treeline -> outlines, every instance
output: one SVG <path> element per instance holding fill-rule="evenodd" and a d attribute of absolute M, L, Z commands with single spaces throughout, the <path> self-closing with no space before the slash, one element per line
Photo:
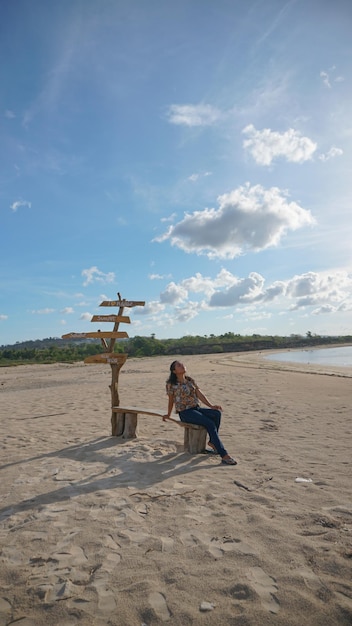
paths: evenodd
<path fill-rule="evenodd" d="M 164 355 L 174 355 L 203 354 L 281 349 L 304 348 L 322 345 L 352 343 L 352 336 L 324 337 L 307 332 L 306 336 L 299 335 L 281 336 L 263 336 L 255 334 L 250 336 L 244 336 L 229 332 L 222 335 L 198 336 L 186 336 L 175 339 L 157 339 L 153 334 L 149 337 L 138 336 L 115 343 L 115 352 L 126 353 L 131 357 L 140 357 Z M 88 356 L 106 352 L 99 340 L 63 340 L 56 337 L 42 340 L 31 341 L 0 347 L 0 366 L 38 363 L 43 364 L 62 362 L 72 363 L 82 361 Z"/>
<path fill-rule="evenodd" d="M 0 348 L 0 366 L 26 364 L 45 364 L 59 362 L 69 362 L 71 363 L 84 360 L 88 356 L 102 352 L 102 348 L 99 344 L 83 343 L 76 345 L 74 343 L 63 345 L 58 344 L 45 347 L 21 347 L 17 345 L 13 347 Z"/>

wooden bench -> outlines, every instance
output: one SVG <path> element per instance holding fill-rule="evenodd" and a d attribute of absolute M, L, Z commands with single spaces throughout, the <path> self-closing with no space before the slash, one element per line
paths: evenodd
<path fill-rule="evenodd" d="M 112 436 L 121 436 L 126 439 L 135 438 L 137 435 L 138 414 L 143 414 L 163 418 L 163 413 L 156 410 L 137 407 L 132 407 L 112 406 L 112 416 L 111 420 L 112 426 Z M 206 447 L 206 439 L 207 433 L 206 429 L 201 426 L 185 423 L 179 420 L 169 417 L 168 420 L 176 424 L 184 429 L 184 449 L 192 454 L 203 452 Z"/>

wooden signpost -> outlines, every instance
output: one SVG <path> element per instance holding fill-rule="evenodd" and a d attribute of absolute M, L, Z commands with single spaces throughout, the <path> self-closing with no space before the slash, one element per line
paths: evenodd
<path fill-rule="evenodd" d="M 127 354 L 114 352 L 114 348 L 116 339 L 128 338 L 127 332 L 119 330 L 119 323 L 130 323 L 130 317 L 123 315 L 124 308 L 128 308 L 145 305 L 145 301 L 134 301 L 122 299 L 119 293 L 117 293 L 118 300 L 108 301 L 104 301 L 98 306 L 107 307 L 118 307 L 117 314 L 103 315 L 94 315 L 90 322 L 112 322 L 114 325 L 111 331 L 98 331 L 78 333 L 69 333 L 62 336 L 63 339 L 99 338 L 101 341 L 104 352 L 94 355 L 89 356 L 83 361 L 87 364 L 109 364 L 112 372 L 112 378 L 110 387 L 111 393 L 111 407 L 119 406 L 118 382 L 120 369 L 128 358 Z M 116 412 L 112 412 L 111 417 L 112 429 L 113 435 L 116 429 Z"/>
<path fill-rule="evenodd" d="M 63 339 L 71 339 L 92 338 L 128 338 L 128 334 L 124 331 L 117 332 L 111 331 L 113 332 L 103 332 L 99 331 L 80 333 L 69 333 L 62 336 Z"/>
<path fill-rule="evenodd" d="M 146 302 L 123 300 L 118 292 L 118 300 L 110 301 L 103 301 L 99 306 L 112 307 L 118 307 L 118 314 L 104 315 L 93 315 L 91 322 L 111 322 L 115 325 L 111 331 L 100 331 L 77 333 L 72 332 L 61 336 L 65 339 L 100 338 L 104 352 L 89 356 L 83 361 L 87 364 L 109 364 L 112 372 L 112 378 L 110 387 L 111 395 L 111 416 L 112 436 L 121 436 L 125 438 L 132 438 L 136 436 L 137 418 L 139 413 L 161 417 L 162 413 L 151 409 L 131 407 L 120 407 L 118 387 L 119 372 L 129 356 L 125 353 L 114 353 L 115 340 L 129 337 L 127 333 L 119 330 L 119 323 L 130 323 L 130 318 L 123 315 L 124 308 L 139 306 L 144 306 Z M 169 417 L 170 421 L 175 422 L 180 426 L 184 427 L 184 448 L 192 453 L 202 452 L 205 448 L 207 432 L 205 428 L 191 424 L 187 424 Z"/>
<path fill-rule="evenodd" d="M 162 413 L 153 409 L 130 407 L 120 407 L 120 402 L 118 386 L 120 369 L 127 360 L 127 354 L 114 351 L 116 339 L 123 339 L 129 335 L 125 332 L 119 330 L 119 324 L 130 324 L 130 318 L 122 313 L 125 307 L 144 306 L 145 302 L 138 300 L 123 300 L 118 292 L 118 300 L 104 301 L 98 306 L 118 307 L 117 315 L 93 315 L 91 322 L 113 322 L 114 326 L 111 331 L 97 331 L 85 333 L 69 333 L 62 335 L 62 339 L 100 339 L 104 350 L 99 354 L 93 354 L 84 359 L 84 363 L 105 363 L 111 366 L 111 383 L 110 387 L 111 395 L 111 431 L 113 436 L 122 436 L 126 438 L 136 437 L 137 420 L 138 414 L 154 415 L 161 417 Z M 170 421 L 175 422 L 184 428 L 184 448 L 192 453 L 202 452 L 205 448 L 207 430 L 193 424 L 186 424 L 169 417 Z"/>
<path fill-rule="evenodd" d="M 86 364 L 101 363 L 115 364 L 119 364 L 123 365 L 127 359 L 127 354 L 111 353 L 100 353 L 102 354 L 97 354 L 86 357 L 84 361 Z"/>
<path fill-rule="evenodd" d="M 91 320 L 93 322 L 112 322 L 117 323 L 115 322 L 126 323 L 130 323 L 130 319 L 128 316 L 108 315 L 94 315 Z"/>
<path fill-rule="evenodd" d="M 98 306 L 104 306 L 108 307 L 117 306 L 121 308 L 128 307 L 140 306 L 144 306 L 145 305 L 145 301 L 131 301 L 125 300 L 120 298 L 119 300 L 111 301 L 104 301 Z"/>

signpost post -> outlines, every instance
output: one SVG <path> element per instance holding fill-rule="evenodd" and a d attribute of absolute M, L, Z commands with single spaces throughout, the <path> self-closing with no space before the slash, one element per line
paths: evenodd
<path fill-rule="evenodd" d="M 90 322 L 113 322 L 114 325 L 112 331 L 97 331 L 81 333 L 69 333 L 62 336 L 65 339 L 100 338 L 104 352 L 87 357 L 84 362 L 88 364 L 109 364 L 112 372 L 112 378 L 110 387 L 111 395 L 111 407 L 119 406 L 118 382 L 120 370 L 127 359 L 127 354 L 114 352 L 114 348 L 116 339 L 128 338 L 127 332 L 119 330 L 119 323 L 130 323 L 130 318 L 123 315 L 124 308 L 131 308 L 137 306 L 144 306 L 146 301 L 133 301 L 122 299 L 120 294 L 117 292 L 118 300 L 110 301 L 104 301 L 98 306 L 107 307 L 118 307 L 118 314 L 100 315 L 94 315 Z M 111 415 L 112 431 L 114 434 L 116 424 L 117 414 L 112 411 Z"/>

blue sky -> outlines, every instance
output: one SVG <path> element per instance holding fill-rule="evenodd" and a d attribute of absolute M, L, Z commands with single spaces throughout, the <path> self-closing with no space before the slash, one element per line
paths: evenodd
<path fill-rule="evenodd" d="M 154 334 L 158 338 L 229 333 L 248 334 L 350 334 L 352 326 L 351 201 L 352 77 L 352 6 L 350 0 L 64 0 L 19 0 L 1 4 L 0 35 L 0 221 L 0 345 L 98 329 L 90 321 L 93 314 L 112 312 L 98 307 L 103 299 L 115 299 L 118 291 L 128 300 L 145 300 L 147 305 L 129 310 L 132 323 L 127 329 L 130 336 Z"/>

